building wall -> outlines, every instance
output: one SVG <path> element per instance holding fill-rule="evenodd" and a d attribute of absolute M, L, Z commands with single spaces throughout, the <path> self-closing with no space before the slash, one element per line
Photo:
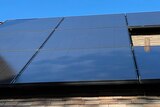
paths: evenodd
<path fill-rule="evenodd" d="M 141 96 L 127 97 L 123 97 L 117 96 L 115 97 L 76 97 L 58 98 L 45 98 L 21 99 L 1 99 L 0 102 L 0 106 L 3 107 L 160 107 L 160 97 L 149 97 Z"/>

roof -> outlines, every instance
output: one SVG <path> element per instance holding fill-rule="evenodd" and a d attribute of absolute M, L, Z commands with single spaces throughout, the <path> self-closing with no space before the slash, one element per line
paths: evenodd
<path fill-rule="evenodd" d="M 144 51 L 144 45 L 138 46 L 132 44 L 130 29 L 139 28 L 155 28 L 159 29 L 160 21 L 160 12 L 150 12 L 146 13 L 134 13 L 124 14 L 102 15 L 89 16 L 67 17 L 32 19 L 25 19 L 9 20 L 0 25 L 0 86 L 2 87 L 26 86 L 34 87 L 35 85 L 46 86 L 65 86 L 69 85 L 73 86 L 82 85 L 131 85 L 133 84 L 137 86 L 153 83 L 159 83 L 160 76 L 159 69 L 160 71 L 158 58 L 160 54 L 160 48 L 158 43 L 152 47 L 150 52 Z M 153 40 L 157 40 L 158 36 Z"/>

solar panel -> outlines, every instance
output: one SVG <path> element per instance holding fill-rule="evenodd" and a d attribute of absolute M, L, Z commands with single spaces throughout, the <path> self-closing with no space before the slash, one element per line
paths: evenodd
<path fill-rule="evenodd" d="M 160 17 L 160 12 L 146 12 L 142 13 L 129 13 L 127 14 L 128 26 L 159 26 L 160 24 L 160 19 L 159 21 Z"/>
<path fill-rule="evenodd" d="M 136 80 L 136 74 L 133 61 L 131 52 L 129 48 L 104 48 L 102 49 L 84 49 L 80 50 L 80 49 L 52 51 L 40 51 L 40 52 L 32 62 L 17 80 L 16 83 L 32 83 L 51 82 L 69 82 L 90 81 L 106 81 L 115 80 L 113 81 L 120 80 Z"/>
<path fill-rule="evenodd" d="M 47 30 L 49 31 L 20 31 L 4 32 L 0 32 L 0 51 L 22 51 L 35 50 L 39 48 L 40 46 L 45 40 L 51 31 L 52 30 Z"/>
<path fill-rule="evenodd" d="M 15 83 L 30 83 L 53 82 L 69 82 L 92 81 L 121 81 L 132 80 L 137 81 L 137 75 L 135 69 L 133 58 L 130 46 L 130 41 L 128 31 L 126 24 L 125 16 L 121 14 L 116 15 L 101 15 L 97 16 L 75 17 L 69 17 L 62 20 L 62 18 L 33 19 L 25 20 L 14 21 L 9 21 L 4 24 L 0 27 L 0 33 L 1 37 L 0 42 L 0 52 L 2 63 L 2 67 L 0 74 L 7 76 L 0 77 L 0 84 L 10 83 L 15 76 L 21 71 L 23 72 L 16 78 Z M 27 66 L 25 66 L 30 59 L 44 42 L 53 30 L 55 30 L 54 32 L 44 46 L 36 55 Z M 55 27 L 62 21 L 59 27 L 55 29 Z M 27 67 L 24 69 L 22 68 Z"/>
<path fill-rule="evenodd" d="M 86 16 L 70 17 L 66 17 L 63 22 L 59 27 L 59 29 L 70 29 L 85 28 L 97 28 L 112 27 L 126 27 L 126 25 L 127 27 L 125 18 L 124 14 L 117 14 L 113 15 L 102 15 L 90 16 Z"/>
<path fill-rule="evenodd" d="M 7 27 L 18 24 L 26 22 L 31 20 L 33 19 L 20 19 L 16 20 L 8 20 L 3 23 L 3 27 L 1 24 L 0 29 L 6 27 Z"/>
<path fill-rule="evenodd" d="M 38 49 L 41 45 L 46 39 L 48 36 L 54 29 L 57 25 L 61 19 L 59 18 L 60 19 L 55 18 L 57 19 L 52 18 L 54 19 L 40 19 L 28 21 L 26 23 L 26 21 L 22 23 L 13 25 L 11 27 L 11 25 L 7 27 L 0 28 L 0 51 L 13 50 L 11 51 L 19 50 L 23 51 L 28 50 L 34 50 Z"/>
<path fill-rule="evenodd" d="M 19 73 L 19 72 L 24 66 L 32 56 L 34 52 L 0 52 L 0 84 L 9 84 L 14 77 L 15 76 Z"/>
<path fill-rule="evenodd" d="M 1 31 L 7 31 L 5 30 L 10 31 L 18 31 L 16 30 L 21 31 L 39 31 L 43 30 L 41 31 L 48 30 L 53 30 L 54 27 L 58 25 L 57 24 L 61 21 L 62 18 L 43 18 L 41 19 L 36 19 L 20 20 L 8 21 L 1 25 L 0 30 Z M 11 24 L 12 22 L 12 26 Z"/>
<path fill-rule="evenodd" d="M 0 30 L 0 54 L 1 60 L 0 84 L 7 83 L 9 83 L 11 79 L 20 72 L 23 67 L 24 67 L 31 57 L 32 57 L 49 35 L 55 28 L 61 20 L 63 18 L 54 18 L 52 19 L 38 19 L 22 20 L 8 21 L 1 25 Z M 5 79 L 8 78 L 9 76 L 9 79 Z"/>
<path fill-rule="evenodd" d="M 110 81 L 115 80 L 113 81 L 120 80 L 137 80 L 136 71 L 135 71 L 133 59 L 130 47 L 129 37 L 128 33 L 128 29 L 124 27 L 118 28 L 105 28 L 83 29 L 59 29 L 54 32 L 51 37 L 42 49 L 20 76 L 16 81 L 16 83 L 30 83 L 53 82 L 70 82 L 91 81 Z"/>
<path fill-rule="evenodd" d="M 146 79 L 159 79 L 160 77 L 160 66 L 159 68 L 160 64 L 160 59 L 159 61 L 160 53 L 160 47 L 158 46 L 151 46 L 150 49 L 146 50 L 144 46 L 143 48 L 142 46 L 140 47 L 134 47 L 135 54 L 138 68 L 139 70 L 142 81 Z"/>
<path fill-rule="evenodd" d="M 47 43 L 43 49 L 45 50 L 52 49 L 56 50 L 69 49 L 76 49 L 99 48 L 104 48 L 109 47 L 107 48 L 120 47 L 130 47 L 130 42 L 128 33 L 128 29 L 126 28 L 105 28 L 101 29 L 86 29 L 62 30 L 56 30 L 55 32 Z"/>

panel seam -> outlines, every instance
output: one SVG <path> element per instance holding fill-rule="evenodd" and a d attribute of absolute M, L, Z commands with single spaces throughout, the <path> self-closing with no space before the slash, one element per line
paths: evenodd
<path fill-rule="evenodd" d="M 54 29 L 52 31 L 42 44 L 41 46 L 40 44 L 40 46 L 29 60 L 25 65 L 20 71 L 12 80 L 10 83 L 11 84 L 15 83 L 16 81 L 21 75 L 29 65 L 40 51 L 45 45 L 47 42 L 51 37 L 59 26 L 62 22 L 64 19 L 63 17 L 59 22 L 55 28 L 54 26 Z"/>
<path fill-rule="evenodd" d="M 141 78 L 138 67 L 135 54 L 133 46 L 133 44 L 130 32 L 129 31 L 128 29 L 129 37 L 129 38 L 131 45 L 130 43 L 131 51 L 132 55 L 135 68 L 136 72 L 138 78 L 137 78 L 140 85 L 141 83 Z M 128 26 L 128 22 L 127 17 L 125 14 L 125 18 L 127 26 Z"/>

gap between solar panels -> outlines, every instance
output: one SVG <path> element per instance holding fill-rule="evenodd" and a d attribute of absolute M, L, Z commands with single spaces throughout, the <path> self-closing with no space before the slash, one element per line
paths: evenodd
<path fill-rule="evenodd" d="M 151 50 L 151 46 L 160 46 L 160 27 L 145 27 L 147 28 L 143 27 L 139 27 L 141 28 L 130 28 L 129 31 L 131 34 L 132 45 L 136 47 L 136 46 L 140 46 L 144 47 L 144 51 L 149 52 Z"/>
<path fill-rule="evenodd" d="M 131 34 L 130 29 L 128 29 L 129 36 L 131 45 L 131 49 L 133 57 L 135 69 L 136 69 L 137 78 L 139 82 L 140 83 L 141 83 L 140 74 L 138 70 L 137 62 L 136 59 L 135 54 L 133 48 L 133 44 L 132 37 L 131 39 L 132 33 Z M 126 24 L 128 25 L 127 15 L 125 15 Z"/>
<path fill-rule="evenodd" d="M 140 83 L 143 83 L 158 82 L 160 78 L 158 71 L 159 73 L 158 67 L 159 69 L 158 62 L 159 64 L 158 59 L 159 50 L 158 52 L 160 45 L 160 27 L 156 26 L 149 26 L 151 27 L 145 26 L 147 27 L 133 27 L 129 28 L 130 36 L 131 36 L 132 46 L 133 53 L 136 66 L 138 74 L 139 72 L 139 79 Z"/>

